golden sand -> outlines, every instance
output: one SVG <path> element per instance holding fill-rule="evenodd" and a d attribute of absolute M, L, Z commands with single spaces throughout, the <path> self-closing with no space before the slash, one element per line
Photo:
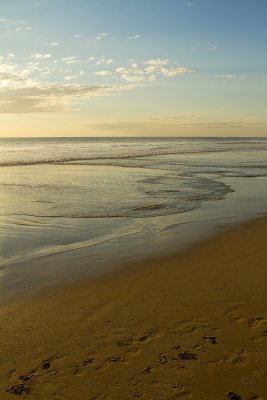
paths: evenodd
<path fill-rule="evenodd" d="M 267 399 L 267 221 L 263 219 L 234 229 L 205 242 L 182 254 L 125 268 L 122 272 L 88 283 L 52 289 L 37 297 L 1 307 L 0 400 L 20 398 L 33 399 L 96 400 L 153 399 L 204 400 L 237 399 L 252 400 Z"/>

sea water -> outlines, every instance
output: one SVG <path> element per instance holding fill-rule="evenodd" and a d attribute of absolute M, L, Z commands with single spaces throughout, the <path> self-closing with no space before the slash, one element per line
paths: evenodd
<path fill-rule="evenodd" d="M 37 138 L 0 139 L 0 287 L 2 291 L 23 290 L 35 285 L 79 279 L 108 270 L 118 263 L 167 253 L 184 247 L 231 223 L 244 221 L 267 212 L 267 138 Z"/>

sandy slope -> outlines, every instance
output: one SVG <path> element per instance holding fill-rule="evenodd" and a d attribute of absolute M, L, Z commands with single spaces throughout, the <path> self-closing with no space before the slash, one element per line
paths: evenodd
<path fill-rule="evenodd" d="M 51 290 L 38 297 L 1 307 L 0 400 L 20 398 L 35 399 L 94 400 L 99 399 L 178 399 L 217 400 L 230 398 L 250 400 L 267 399 L 267 220 L 259 220 L 214 238 L 185 253 L 167 258 L 133 266 L 129 270 L 94 282 Z"/>

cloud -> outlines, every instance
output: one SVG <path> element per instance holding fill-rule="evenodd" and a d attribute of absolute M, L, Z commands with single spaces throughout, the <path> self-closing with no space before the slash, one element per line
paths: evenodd
<path fill-rule="evenodd" d="M 67 76 L 66 75 L 65 80 L 75 80 L 83 76 L 84 74 L 84 70 L 80 70 L 80 72 L 78 74 L 74 75 Z"/>
<path fill-rule="evenodd" d="M 61 58 L 63 59 L 61 60 L 67 64 L 75 64 L 80 62 L 80 61 L 77 57 L 73 56 L 69 57 Z"/>
<path fill-rule="evenodd" d="M 102 86 L 95 86 L 71 84 L 59 84 L 35 82 L 35 83 L 24 87 L 11 90 L 0 90 L 1 95 L 0 106 L 0 113 L 24 113 L 49 112 L 64 111 L 70 107 L 78 100 L 84 99 L 89 97 L 109 94 L 115 91 L 116 87 Z"/>
<path fill-rule="evenodd" d="M 94 75 L 98 76 L 102 76 L 103 77 L 112 75 L 112 72 L 107 70 L 104 70 L 100 71 L 94 72 Z"/>
<path fill-rule="evenodd" d="M 24 25 L 27 23 L 24 21 L 14 20 L 12 19 L 0 18 L 0 24 L 3 25 Z"/>
<path fill-rule="evenodd" d="M 153 66 L 159 66 L 166 65 L 170 62 L 169 59 L 162 59 L 156 58 L 158 59 L 152 59 L 145 61 L 145 64 Z"/>
<path fill-rule="evenodd" d="M 194 71 L 190 68 L 182 67 L 178 67 L 176 68 L 161 68 L 159 72 L 163 75 L 167 77 L 173 77 L 184 74 L 192 73 Z"/>
<path fill-rule="evenodd" d="M 236 75 L 228 74 L 224 74 L 220 75 L 215 75 L 215 77 L 225 79 L 232 79 L 236 78 Z"/>
<path fill-rule="evenodd" d="M 94 61 L 96 65 L 110 65 L 114 63 L 116 61 L 112 58 L 108 58 L 104 56 L 98 57 L 91 56 L 89 59 L 89 61 Z"/>
<path fill-rule="evenodd" d="M 18 71 L 15 65 L 11 62 L 8 57 L 6 62 L 2 57 L 0 60 L 0 89 L 5 88 L 13 89 L 19 87 L 35 72 L 40 71 L 39 62 L 32 63 L 28 63 L 25 67 Z"/>
<path fill-rule="evenodd" d="M 10 30 L 14 30 L 16 32 L 25 31 L 29 31 L 32 29 L 31 26 L 29 26 L 27 21 L 21 20 L 17 20 L 2 18 L 0 18 L 0 27 L 1 25 L 10 29 L 9 31 L 10 33 Z"/>
<path fill-rule="evenodd" d="M 55 47 L 59 45 L 59 43 L 54 41 L 55 42 L 51 42 L 50 45 L 50 46 Z"/>
<path fill-rule="evenodd" d="M 137 35 L 131 36 L 128 37 L 129 40 L 135 40 L 140 38 L 142 36 L 138 34 Z"/>
<path fill-rule="evenodd" d="M 98 35 L 94 38 L 97 40 L 100 40 L 109 34 L 105 32 L 104 32 L 97 34 Z"/>
<path fill-rule="evenodd" d="M 206 131 L 213 134 L 215 129 L 224 133 L 227 130 L 240 130 L 242 133 L 244 129 L 250 130 L 256 127 L 260 129 L 266 129 L 266 122 L 243 121 L 205 122 L 189 122 L 193 119 L 188 115 L 181 115 L 172 117 L 164 116 L 161 118 L 153 118 L 144 120 L 128 121 L 118 121 L 102 122 L 85 125 L 95 129 L 120 132 L 131 131 L 138 133 L 141 130 L 145 130 L 153 135 L 156 133 L 162 135 L 162 130 L 175 134 L 177 134 L 179 128 L 192 130 L 193 129 L 197 132 Z"/>
<path fill-rule="evenodd" d="M 246 79 L 246 76 L 242 75 L 226 74 L 222 74 L 220 75 L 216 75 L 213 77 L 221 79 L 223 79 L 225 83 L 226 82 L 237 79 L 242 80 Z"/>
<path fill-rule="evenodd" d="M 125 80 L 129 82 L 144 82 L 146 79 L 145 75 L 144 77 L 144 72 L 142 69 L 138 68 L 130 68 L 120 67 L 116 69 L 115 72 L 120 75 L 121 79 Z"/>
<path fill-rule="evenodd" d="M 70 108 L 78 101 L 83 101 L 89 97 L 98 96 L 111 95 L 117 93 L 118 91 L 130 89 L 130 86 L 103 85 L 69 84 L 49 83 L 38 80 L 32 78 L 32 74 L 39 69 L 39 63 L 29 63 L 25 68 L 20 69 L 9 61 L 2 60 L 0 62 L 0 113 L 22 113 L 51 112 L 64 111 Z M 77 76 L 81 76 L 85 73 L 82 69 Z M 76 79 L 76 76 L 71 77 Z"/>
<path fill-rule="evenodd" d="M 179 75 L 186 74 L 194 72 L 193 69 L 186 67 L 179 67 L 167 66 L 170 60 L 166 59 L 154 59 L 152 60 L 145 61 L 145 65 L 149 65 L 147 67 L 141 68 L 135 63 L 132 64 L 130 68 L 120 67 L 115 70 L 116 73 L 119 74 L 122 79 L 131 82 L 153 81 L 157 79 L 157 76 L 171 77 L 175 77 Z"/>
<path fill-rule="evenodd" d="M 50 54 L 46 54 L 36 53 L 34 54 L 30 57 L 36 60 L 50 59 L 53 56 Z"/>
<path fill-rule="evenodd" d="M 144 73 L 145 72 L 141 69 L 135 68 L 130 68 L 120 67 L 115 70 L 115 71 L 120 74 L 123 75 L 143 75 Z"/>

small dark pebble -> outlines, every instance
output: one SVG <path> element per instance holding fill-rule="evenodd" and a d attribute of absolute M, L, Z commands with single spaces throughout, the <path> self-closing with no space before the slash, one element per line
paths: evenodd
<path fill-rule="evenodd" d="M 179 358 L 183 360 L 194 360 L 198 358 L 196 354 L 195 353 L 191 353 L 186 351 L 184 352 L 183 352 L 179 354 Z"/>
<path fill-rule="evenodd" d="M 46 361 L 44 363 L 43 361 L 42 368 L 45 369 L 49 369 L 51 366 L 50 362 Z"/>
<path fill-rule="evenodd" d="M 233 392 L 229 392 L 227 395 L 229 399 L 234 400 L 242 400 L 241 396 Z"/>

